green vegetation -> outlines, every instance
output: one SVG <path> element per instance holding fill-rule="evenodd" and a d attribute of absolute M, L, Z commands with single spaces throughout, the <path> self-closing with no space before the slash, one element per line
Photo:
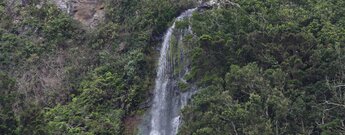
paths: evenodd
<path fill-rule="evenodd" d="M 179 81 L 178 84 L 179 88 L 181 91 L 185 91 L 188 90 L 189 87 L 188 84 L 182 81 Z"/>
<path fill-rule="evenodd" d="M 192 27 L 196 37 L 189 40 L 194 48 L 190 55 L 193 61 L 191 75 L 189 80 L 196 82 L 202 90 L 193 98 L 193 102 L 183 110 L 183 123 L 179 135 L 220 134 L 344 134 L 345 110 L 344 85 L 345 35 L 345 12 L 342 12 L 345 2 L 341 0 L 326 0 L 316 1 L 312 0 L 296 1 L 288 1 L 272 0 L 268 1 L 248 0 L 243 1 L 234 0 L 240 7 L 236 6 L 224 5 L 220 8 L 195 13 L 192 19 Z"/>
<path fill-rule="evenodd" d="M 15 119 L 14 112 L 12 111 L 11 104 L 6 104 L 9 103 L 13 103 L 15 100 L 16 92 L 15 94 L 14 87 L 14 80 L 10 78 L 6 75 L 0 72 L 0 90 L 1 88 L 0 95 L 0 108 L 1 106 L 0 114 L 0 131 L 4 134 L 13 134 L 15 131 L 17 124 L 16 120 Z"/>
<path fill-rule="evenodd" d="M 182 113 L 183 124 L 178 133 L 182 135 L 265 134 L 345 134 L 345 99 L 344 93 L 345 71 L 345 0 L 232 0 L 233 4 L 222 3 L 220 7 L 195 12 L 190 21 L 183 20 L 176 23 L 176 28 L 182 30 L 191 25 L 193 34 L 185 35 L 182 43 L 177 43 L 179 37 L 174 37 L 170 52 L 175 66 L 174 76 L 179 76 L 185 63 L 178 63 L 181 58 L 181 53 L 188 56 L 191 71 L 183 78 L 189 83 L 177 82 L 181 91 L 187 90 L 190 84 L 196 84 L 200 90 L 193 98 L 191 103 L 185 107 Z M 154 82 L 157 53 L 156 49 L 160 44 L 162 35 L 171 24 L 174 18 L 183 11 L 194 6 L 197 1 L 189 0 L 144 0 L 117 0 L 105 1 L 106 20 L 94 29 L 86 29 L 78 22 L 45 0 L 26 0 L 21 2 L 0 1 L 0 134 L 130 134 L 135 133 L 135 118 L 140 116 L 147 108 L 147 101 L 152 98 L 150 93 Z"/>
<path fill-rule="evenodd" d="M 189 24 L 189 21 L 187 19 L 183 19 L 185 20 L 176 21 L 176 25 L 175 23 L 177 29 L 183 29 L 188 28 Z"/>
<path fill-rule="evenodd" d="M 141 105 L 149 99 L 150 92 L 155 74 L 155 66 L 156 48 L 160 41 L 159 39 L 176 15 L 193 5 L 192 1 L 185 0 L 177 1 L 154 0 L 142 1 L 105 1 L 106 20 L 94 29 L 86 29 L 68 15 L 62 12 L 54 5 L 45 0 L 28 0 L 22 2 L 0 1 L 0 12 L 1 17 L 0 26 L 0 95 L 0 134 L 129 134 L 128 130 L 136 130 L 130 125 L 126 125 L 127 119 L 141 114 L 147 108 Z"/>

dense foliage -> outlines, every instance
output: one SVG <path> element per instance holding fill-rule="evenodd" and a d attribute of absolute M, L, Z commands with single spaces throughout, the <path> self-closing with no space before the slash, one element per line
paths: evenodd
<path fill-rule="evenodd" d="M 197 83 L 201 88 L 200 92 L 193 98 L 192 104 L 185 108 L 183 112 L 184 123 L 179 134 L 187 135 L 208 134 L 345 134 L 345 114 L 344 82 L 345 56 L 345 14 L 342 10 L 345 2 L 341 0 L 320 0 L 290 1 L 272 0 L 268 1 L 250 0 L 233 0 L 235 4 L 224 5 L 219 8 L 195 13 L 192 19 L 192 26 L 195 37 L 185 41 L 194 46 L 191 55 L 193 61 L 189 81 Z"/>
<path fill-rule="evenodd" d="M 156 51 L 161 36 L 170 23 L 177 14 L 193 5 L 192 1 L 185 0 L 177 1 L 154 0 L 142 1 L 104 1 L 106 16 L 106 20 L 93 30 L 84 27 L 47 0 L 27 0 L 25 1 L 0 1 L 0 8 L 1 19 L 0 24 L 0 98 L 0 134 L 134 134 L 135 127 L 126 124 L 128 119 L 142 114 L 147 107 L 146 103 L 150 97 L 150 92 L 154 74 Z"/>
<path fill-rule="evenodd" d="M 231 2 L 224 2 L 208 10 L 201 9 L 193 14 L 190 23 L 193 33 L 184 37 L 183 46 L 191 61 L 191 70 L 185 79 L 191 84 L 196 84 L 200 89 L 182 113 L 183 124 L 178 133 L 182 135 L 218 134 L 345 134 L 345 54 L 345 0 L 235 0 Z M 157 52 L 162 35 L 177 15 L 183 11 L 194 6 L 196 0 L 104 0 L 106 20 L 94 29 L 88 29 L 46 0 L 27 0 L 19 1 L 5 0 L 0 3 L 0 134 L 135 134 L 137 120 L 149 105 L 147 104 L 152 97 L 151 91 L 154 81 Z M 176 27 L 182 29 L 188 26 L 188 21 L 176 22 Z M 178 81 L 181 91 L 189 88 L 186 83 Z M 182 53 L 177 50 L 170 50 L 172 55 Z M 173 74 L 178 74 L 181 67 L 177 67 Z"/>

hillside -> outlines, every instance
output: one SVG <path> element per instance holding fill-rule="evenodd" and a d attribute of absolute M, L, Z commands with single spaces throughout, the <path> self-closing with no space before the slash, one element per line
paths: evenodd
<path fill-rule="evenodd" d="M 345 0 L 214 0 L 210 2 L 194 0 L 18 0 L 2 0 L 0 7 L 0 134 L 8 135 L 65 134 L 102 134 L 127 135 L 138 134 L 175 135 L 175 129 L 163 124 L 178 120 L 176 131 L 178 135 L 269 134 L 345 134 L 345 48 Z M 166 109 L 163 105 L 176 108 Z"/>

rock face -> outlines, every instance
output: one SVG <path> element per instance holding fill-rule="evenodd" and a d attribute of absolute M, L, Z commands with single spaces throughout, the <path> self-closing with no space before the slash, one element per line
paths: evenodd
<path fill-rule="evenodd" d="M 69 11 L 68 5 L 69 5 L 68 1 L 70 0 L 52 0 L 57 6 L 58 7 L 64 11 L 68 11 L 67 12 Z"/>
<path fill-rule="evenodd" d="M 211 0 L 204 2 L 206 1 L 201 0 L 200 2 L 199 0 L 200 6 L 197 8 L 200 10 L 206 9 L 210 9 L 216 7 L 216 8 L 223 7 L 233 6 L 240 7 L 240 5 L 236 3 L 232 2 L 229 0 Z"/>
<path fill-rule="evenodd" d="M 98 24 L 104 20 L 104 16 L 105 14 L 104 9 L 104 5 L 102 0 L 52 0 L 58 7 L 69 14 L 73 16 L 73 18 L 79 21 L 86 26 L 93 28 L 98 25 Z"/>

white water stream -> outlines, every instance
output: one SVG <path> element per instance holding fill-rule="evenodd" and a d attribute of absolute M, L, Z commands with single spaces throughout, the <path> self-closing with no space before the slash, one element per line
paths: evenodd
<path fill-rule="evenodd" d="M 183 76 L 177 77 L 173 77 L 173 65 L 171 61 L 170 62 L 169 48 L 173 33 L 175 29 L 175 22 L 184 19 L 189 18 L 196 9 L 197 8 L 191 9 L 184 12 L 178 17 L 176 19 L 172 26 L 166 31 L 160 52 L 160 56 L 157 71 L 157 75 L 155 81 L 154 97 L 152 107 L 145 126 L 140 129 L 139 134 L 144 135 L 176 135 L 180 124 L 180 111 L 182 107 L 186 105 L 188 100 L 191 96 L 193 94 L 193 90 L 188 91 L 183 93 L 178 90 L 177 83 L 180 80 L 182 80 Z M 179 37 L 179 40 L 182 40 L 182 33 L 175 37 Z M 185 67 L 184 75 L 188 71 L 187 67 Z"/>

